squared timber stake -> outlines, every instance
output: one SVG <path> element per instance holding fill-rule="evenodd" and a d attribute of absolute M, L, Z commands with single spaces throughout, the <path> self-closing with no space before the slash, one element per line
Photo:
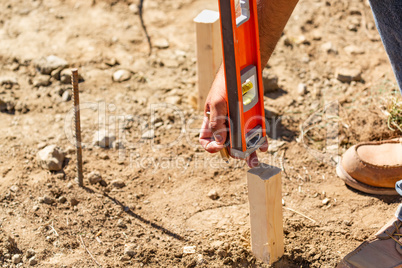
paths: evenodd
<path fill-rule="evenodd" d="M 222 62 L 222 50 L 220 29 L 219 12 L 208 10 L 204 10 L 198 14 L 194 21 L 196 25 L 197 47 L 197 65 L 198 87 L 198 110 L 203 111 L 206 99 L 215 76 Z"/>
<path fill-rule="evenodd" d="M 250 210 L 251 242 L 252 251 L 255 256 L 265 262 L 271 264 L 281 258 L 284 253 L 283 223 L 282 204 L 281 171 L 279 168 L 261 163 L 258 167 L 250 169 L 247 173 L 248 193 Z"/>

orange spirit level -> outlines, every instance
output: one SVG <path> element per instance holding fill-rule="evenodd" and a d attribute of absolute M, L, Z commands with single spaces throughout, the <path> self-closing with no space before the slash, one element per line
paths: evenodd
<path fill-rule="evenodd" d="M 223 64 L 225 73 L 226 87 L 226 96 L 228 111 L 229 134 L 230 144 L 228 145 L 231 155 L 240 158 L 245 158 L 257 149 L 265 142 L 266 138 L 265 114 L 263 100 L 263 89 L 260 53 L 258 22 L 256 0 L 240 0 L 239 6 L 235 8 L 235 0 L 219 0 L 221 31 L 222 36 L 223 58 Z"/>

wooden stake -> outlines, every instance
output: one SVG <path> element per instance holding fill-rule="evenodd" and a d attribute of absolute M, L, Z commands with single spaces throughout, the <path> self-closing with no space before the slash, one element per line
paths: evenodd
<path fill-rule="evenodd" d="M 278 260 L 284 253 L 283 223 L 282 208 L 281 169 L 271 166 L 262 163 L 260 166 L 249 170 L 247 174 L 248 187 L 248 191 L 250 210 L 251 240 L 252 251 L 255 256 L 265 262 L 271 264 Z"/>
<path fill-rule="evenodd" d="M 198 98 L 198 110 L 203 111 L 206 99 L 215 76 L 222 62 L 222 50 L 219 17 L 219 11 L 204 10 L 193 20 L 196 24 L 197 46 L 197 64 L 198 86 L 199 97 Z"/>

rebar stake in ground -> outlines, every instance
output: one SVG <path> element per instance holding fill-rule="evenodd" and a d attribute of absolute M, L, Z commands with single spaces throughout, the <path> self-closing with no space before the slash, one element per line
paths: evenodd
<path fill-rule="evenodd" d="M 83 181 L 82 160 L 82 151 L 81 134 L 80 119 L 79 98 L 79 93 L 78 84 L 79 78 L 77 69 L 73 69 L 71 70 L 72 74 L 71 78 L 72 77 L 73 97 L 75 129 L 76 144 L 77 160 L 77 167 L 78 183 L 80 187 L 83 187 Z"/>

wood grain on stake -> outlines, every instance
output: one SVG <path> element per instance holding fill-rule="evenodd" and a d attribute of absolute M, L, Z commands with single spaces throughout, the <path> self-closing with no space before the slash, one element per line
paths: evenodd
<path fill-rule="evenodd" d="M 262 163 L 260 166 L 249 170 L 247 174 L 248 191 L 250 210 L 251 240 L 252 251 L 255 256 L 265 262 L 271 264 L 279 259 L 284 253 L 282 204 L 281 171 L 279 168 L 271 166 Z"/>
<path fill-rule="evenodd" d="M 199 96 L 198 99 L 198 110 L 204 110 L 205 102 L 211 86 L 217 72 L 222 62 L 222 49 L 219 16 L 219 11 L 203 10 L 194 20 L 196 25 L 197 45 L 197 65 L 198 87 Z"/>

